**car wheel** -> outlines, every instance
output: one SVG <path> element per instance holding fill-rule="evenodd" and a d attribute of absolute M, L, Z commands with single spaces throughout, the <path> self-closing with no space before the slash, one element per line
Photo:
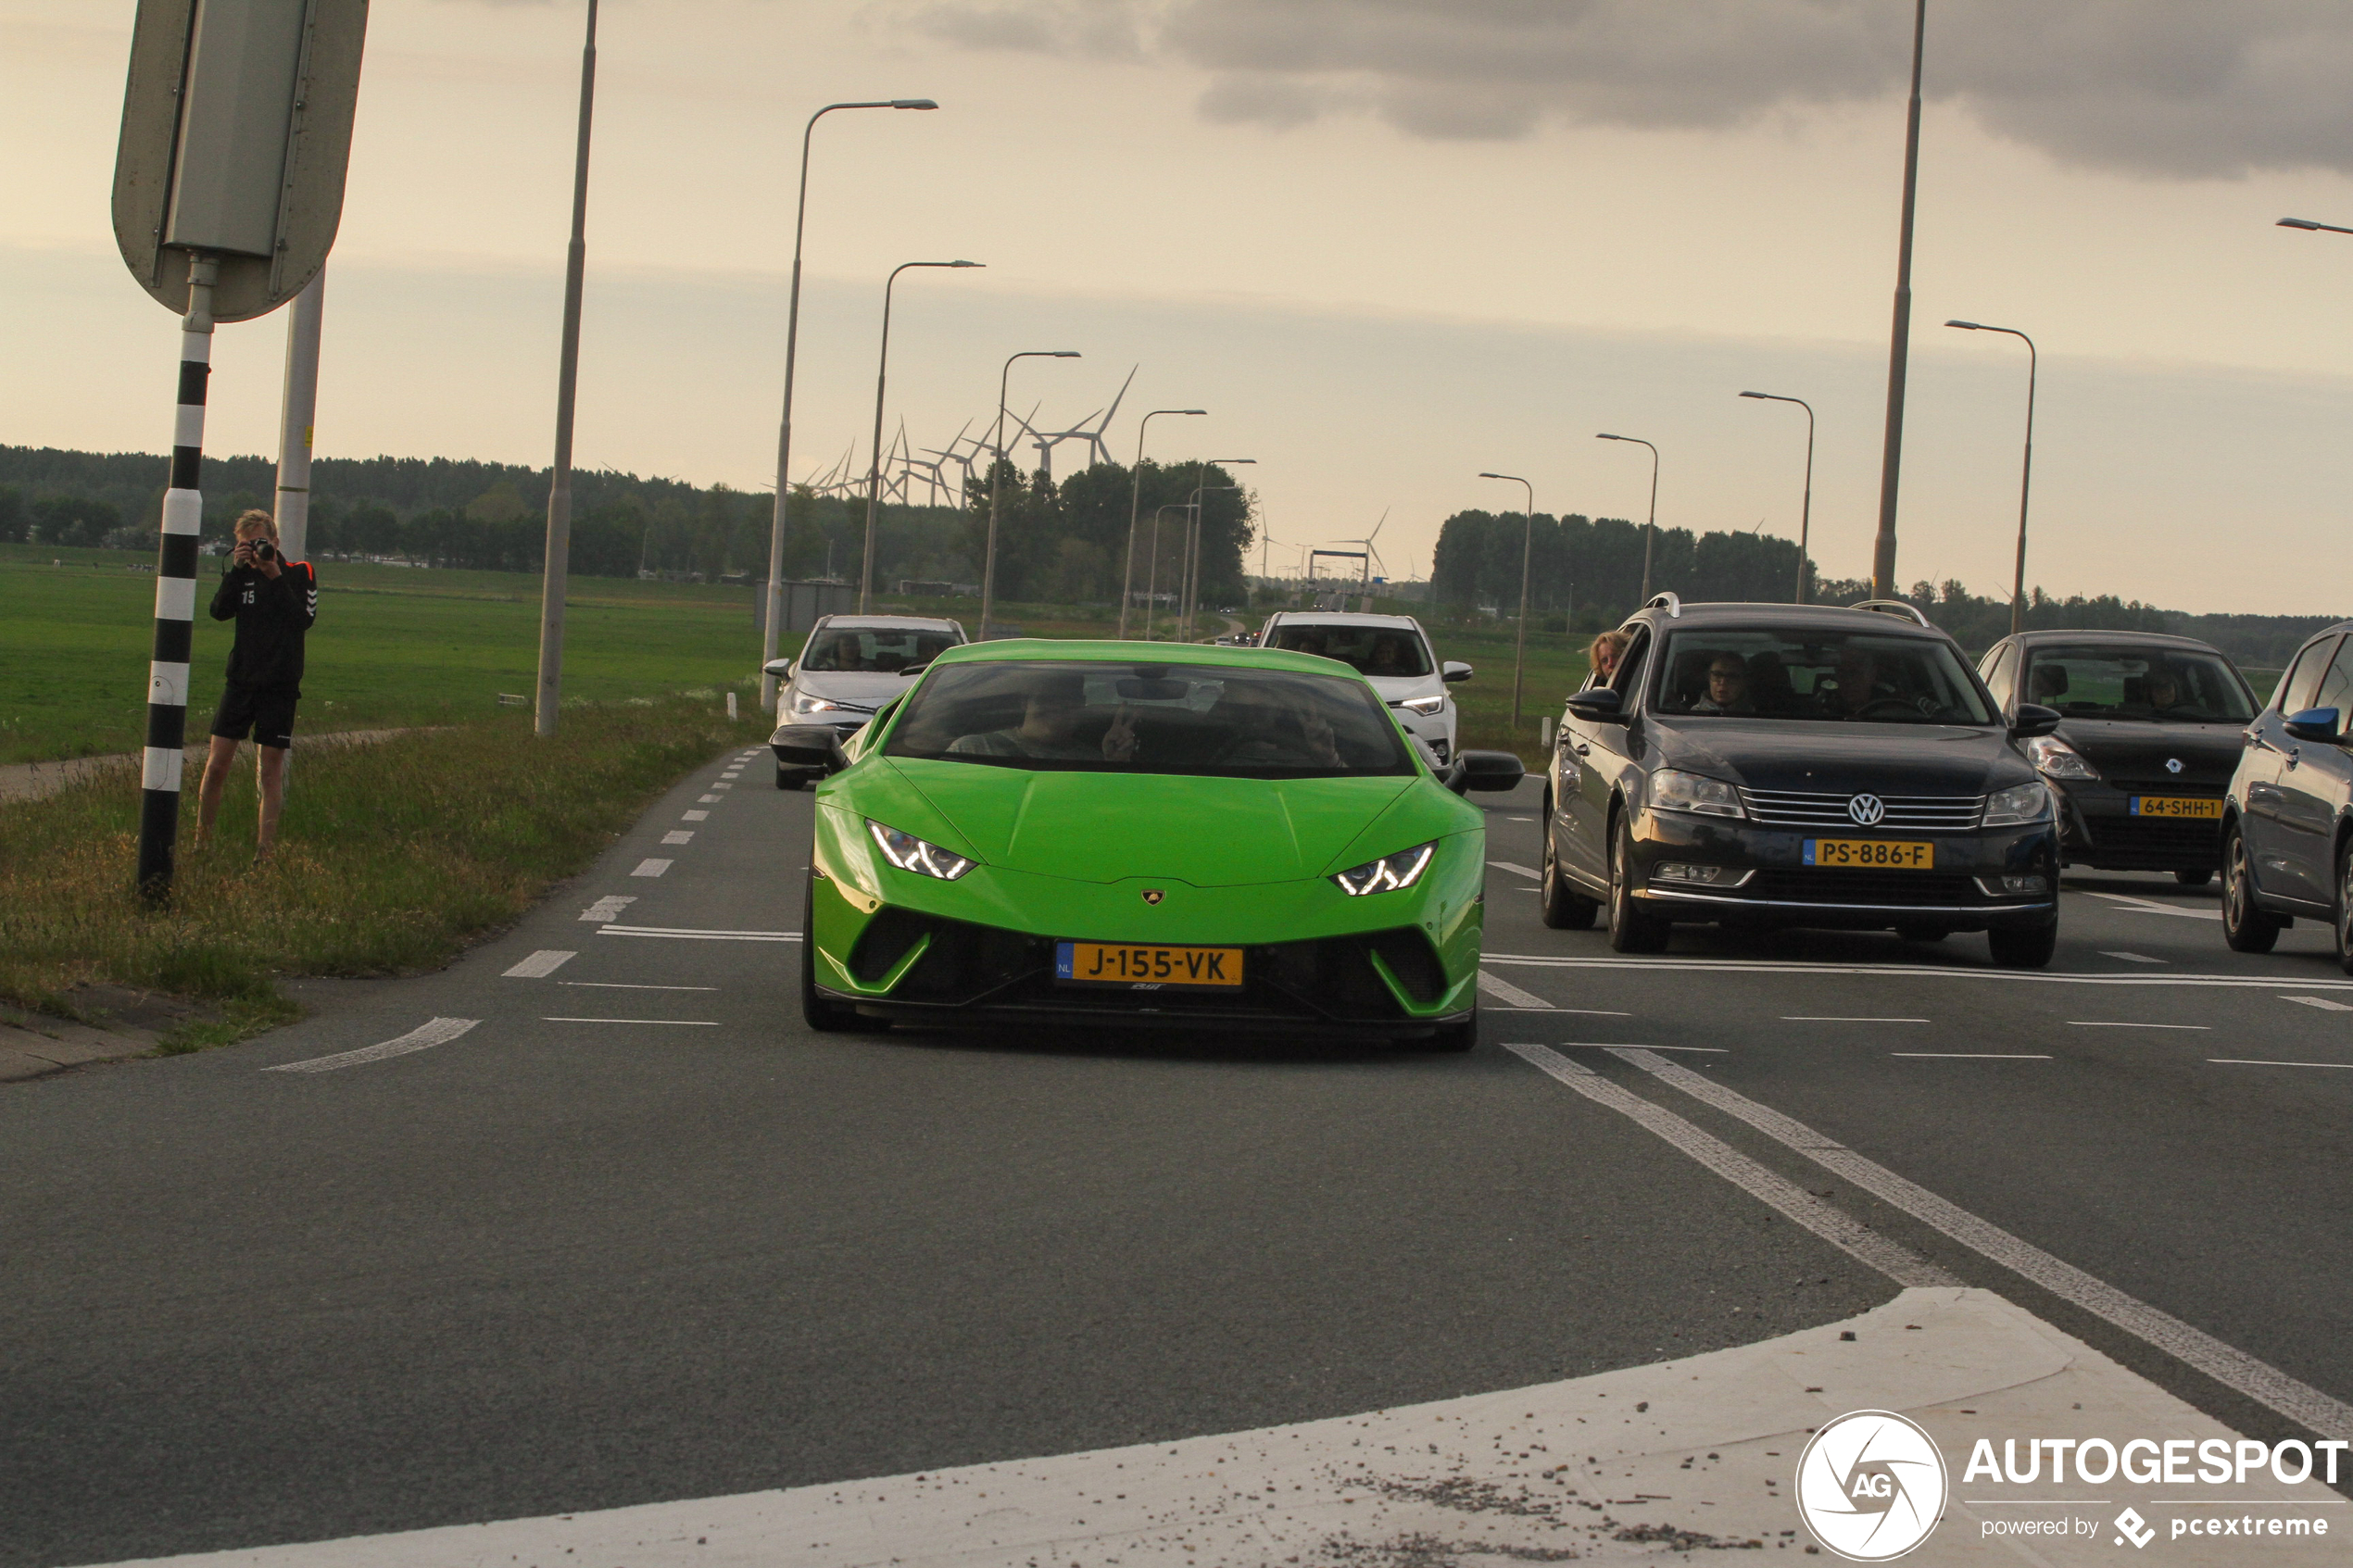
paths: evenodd
<path fill-rule="evenodd" d="M 2228 947 L 2234 951 L 2261 954 L 2273 950 L 2283 922 L 2257 905 L 2250 863 L 2243 834 L 2234 822 L 2225 832 L 2222 851 L 2223 885 L 2221 897 L 2224 935 Z"/>
<path fill-rule="evenodd" d="M 1671 923 L 1641 911 L 1632 894 L 1632 843 L 1629 826 L 1622 817 L 1612 840 L 1610 866 L 1609 944 L 1614 950 L 1624 953 L 1656 953 L 1666 949 L 1671 930 Z"/>
<path fill-rule="evenodd" d="M 802 1012 L 806 1025 L 815 1031 L 825 1033 L 880 1033 L 888 1031 L 888 1022 L 863 1018 L 853 1007 L 819 996 L 814 980 L 813 873 L 808 886 L 801 944 L 800 984 Z"/>
<path fill-rule="evenodd" d="M 2193 870 L 2181 870 L 2174 872 L 2178 884 L 2190 887 L 2201 887 L 2208 884 L 2213 880 L 2214 872 L 2210 867 Z"/>
<path fill-rule="evenodd" d="M 798 771 L 788 770 L 779 763 L 776 769 L 775 780 L 778 790 L 799 790 L 804 786 L 805 775 Z"/>
<path fill-rule="evenodd" d="M 2032 927 L 1994 928 L 1988 932 L 1991 955 L 1994 963 L 2005 968 L 2038 969 L 2047 965 L 2055 953 L 2057 935 L 2057 923 L 2055 920 L 2045 924 Z"/>
<path fill-rule="evenodd" d="M 2336 903 L 2334 922 L 2340 968 L 2353 974 L 2353 839 L 2339 846 L 2336 871 Z"/>
<path fill-rule="evenodd" d="M 1906 942 L 1931 943 L 1944 940 L 1952 934 L 1949 928 L 1935 924 L 1914 922 L 1896 925 L 1894 929 L 1899 937 Z"/>
<path fill-rule="evenodd" d="M 1541 863 L 1540 899 L 1540 918 L 1547 928 L 1568 930 L 1588 930 L 1595 924 L 1600 909 L 1600 902 L 1576 892 L 1560 871 L 1554 835 L 1554 817 L 1548 794 L 1541 820 L 1543 841 Z"/>

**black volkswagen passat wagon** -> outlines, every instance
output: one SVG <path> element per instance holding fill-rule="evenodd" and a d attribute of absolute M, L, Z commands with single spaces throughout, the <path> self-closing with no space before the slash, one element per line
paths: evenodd
<path fill-rule="evenodd" d="M 2353 621 L 2340 623 L 2309 640 L 2290 663 L 2271 701 L 2245 731 L 2245 743 L 2223 805 L 2221 834 L 2224 933 L 2229 947 L 2243 952 L 2268 952 L 2296 915 L 2331 920 L 2341 964 L 2353 972 L 2353 755 L 2348 755 L 2347 722 L 2353 709 Z"/>
<path fill-rule="evenodd" d="M 2029 703 L 2007 723 L 1955 643 L 1900 601 L 1841 608 L 1740 604 L 1683 605 L 1664 594 L 1624 625 L 1631 640 L 1612 681 L 1572 696 L 1548 770 L 1541 894 L 1547 925 L 1583 928 L 1606 906 L 1612 947 L 1632 953 L 1663 949 L 1674 922 L 1891 929 L 1918 941 L 1984 929 L 1996 962 L 2026 968 L 2047 964 L 2056 945 L 2057 847 L 2052 795 L 2020 749 L 2020 741 L 2049 732 L 2058 716 Z"/>
<path fill-rule="evenodd" d="M 1980 661 L 1980 673 L 1998 703 L 2011 712 L 2021 700 L 2056 709 L 2062 717 L 2055 733 L 2025 741 L 2025 753 L 2058 794 L 2060 862 L 2103 869 L 2171 872 L 2187 886 L 2208 884 L 2219 864 L 2223 797 L 2258 703 L 2240 673 L 2217 648 L 2186 637 L 2122 632 L 2041 632 L 2017 634 L 1996 643 Z"/>

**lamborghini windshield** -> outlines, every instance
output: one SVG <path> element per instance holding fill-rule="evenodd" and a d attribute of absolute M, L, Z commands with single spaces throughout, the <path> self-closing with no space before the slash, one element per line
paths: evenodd
<path fill-rule="evenodd" d="M 1032 771 L 1096 771 L 1259 778 L 1407 775 L 1417 771 L 1392 721 L 1370 688 L 1340 677 L 1229 666 L 1046 661 L 987 661 L 941 667 L 911 694 L 882 751 L 894 758 L 941 759 Z"/>
<path fill-rule="evenodd" d="M 1663 714 L 1840 721 L 1988 725 L 1996 721 L 1970 674 L 1950 646 L 1939 639 L 1830 631 L 1751 632 L 1730 630 L 1678 632 L 1668 640 L 1655 708 Z"/>
<path fill-rule="evenodd" d="M 2254 709 L 2244 685 L 2219 654 L 2164 646 L 2132 647 L 2106 645 L 2082 646 L 2051 646 L 2032 648 L 2020 693 L 2021 699 L 2056 709 L 2070 717 L 2159 721 L 2248 722 Z"/>

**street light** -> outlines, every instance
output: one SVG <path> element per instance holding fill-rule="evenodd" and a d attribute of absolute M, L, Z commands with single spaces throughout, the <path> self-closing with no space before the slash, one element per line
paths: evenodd
<path fill-rule="evenodd" d="M 1036 357 L 1080 358 L 1079 351 L 1021 351 L 1008 357 L 1000 375 L 1000 404 L 994 442 L 995 459 L 991 470 L 989 518 L 985 552 L 980 616 L 979 641 L 989 640 L 989 617 L 993 602 L 993 583 L 999 518 L 1001 471 L 1005 464 L 1002 433 L 1006 415 L 1006 397 L 1011 364 L 1019 358 Z"/>
<path fill-rule="evenodd" d="M 1911 277 L 1921 115 L 1921 82 L 1927 0 L 1917 0 L 1907 110 L 1907 124 L 1899 232 L 1899 253 L 1891 332 L 1880 509 L 1873 553 L 1872 593 L 1878 599 L 1897 597 L 1895 580 L 1897 514 L 1910 330 Z"/>
<path fill-rule="evenodd" d="M 1532 483 L 1521 477 L 1483 470 L 1478 477 L 1522 483 L 1527 492 L 1523 549 L 1523 565 L 1517 628 L 1516 637 L 1515 673 L 1511 722 L 1515 730 L 1520 721 L 1524 666 L 1525 633 L 1529 607 L 1532 541 L 1533 501 Z"/>
<path fill-rule="evenodd" d="M 2318 222 L 2313 220 L 2291 218 L 2284 218 L 2277 221 L 2276 226 L 2309 232 L 2324 232 L 2353 234 L 2353 229 Z"/>
<path fill-rule="evenodd" d="M 788 299 L 787 342 L 768 576 L 763 621 L 761 703 L 764 710 L 774 710 L 780 684 L 777 677 L 765 671 L 765 666 L 779 656 L 784 550 L 788 513 L 788 469 L 808 175 L 811 141 L 817 119 L 836 110 L 875 108 L 932 110 L 939 107 L 930 98 L 829 104 L 812 114 L 805 127 L 799 197 L 797 204 L 795 247 Z"/>
<path fill-rule="evenodd" d="M 1810 528 L 1810 483 L 1815 436 L 1815 417 L 1809 404 L 1800 398 L 1744 390 L 1738 395 L 1743 398 L 1777 401 L 1793 404 L 1806 409 L 1808 423 L 1804 498 L 1802 507 L 1800 549 L 1793 603 L 1803 604 L 1806 601 L 1806 571 Z"/>
<path fill-rule="evenodd" d="M 1157 507 L 1151 539 L 1146 607 L 1142 628 L 1144 641 L 1152 641 L 1152 618 L 1156 606 L 1156 590 L 1158 554 L 1158 539 L 1162 517 L 1169 510 L 1189 511 L 1189 503 L 1170 503 Z"/>
<path fill-rule="evenodd" d="M 1644 536 L 1643 569 L 1641 595 L 1642 602 L 1646 605 L 1652 596 L 1652 564 L 1655 518 L 1655 504 L 1658 477 L 1659 458 L 1657 448 L 1649 441 L 1608 433 L 1597 433 L 1597 439 L 1640 445 L 1647 447 L 1652 451 L 1653 464 L 1649 515 Z"/>
<path fill-rule="evenodd" d="M 1205 416 L 1207 410 L 1191 409 L 1156 409 L 1147 413 L 1139 422 L 1138 456 L 1132 477 L 1130 532 L 1128 535 L 1118 635 L 1123 641 L 1126 636 L 1128 608 L 1133 588 L 1133 559 L 1137 541 L 1140 498 L 1140 485 L 1146 430 L 1151 418 L 1165 414 L 1194 417 Z M 1145 623 L 1149 632 L 1151 612 L 1149 592 Z M 1154 547 L 1156 552 L 1157 519 L 1155 515 Z"/>
<path fill-rule="evenodd" d="M 2026 416 L 2025 440 L 2021 473 L 2020 499 L 2010 631 L 2013 635 L 2024 630 L 2024 610 L 2023 585 L 2037 367 L 2036 348 L 2029 335 L 2018 330 L 1956 320 L 1945 322 L 1946 327 L 1970 331 L 1984 331 L 2016 336 L 2025 343 L 2030 352 L 2030 375 Z"/>
<path fill-rule="evenodd" d="M 1254 465 L 1255 459 L 1244 458 L 1219 458 L 1197 464 L 1197 483 L 1191 494 L 1192 513 L 1189 529 L 1184 566 L 1180 636 L 1189 642 L 1194 626 L 1199 583 L 1199 551 L 1203 521 L 1202 497 L 1206 490 L 1240 490 L 1239 483 L 1208 487 L 1202 483 L 1207 467 L 1224 464 Z"/>
<path fill-rule="evenodd" d="M 904 270 L 920 268 L 975 269 L 985 264 L 960 259 L 949 261 L 920 261 L 904 263 L 894 269 L 887 281 L 878 364 L 877 391 L 870 474 L 869 505 L 863 549 L 859 611 L 862 615 L 869 611 L 875 551 L 881 474 L 880 460 L 891 298 L 897 277 Z"/>

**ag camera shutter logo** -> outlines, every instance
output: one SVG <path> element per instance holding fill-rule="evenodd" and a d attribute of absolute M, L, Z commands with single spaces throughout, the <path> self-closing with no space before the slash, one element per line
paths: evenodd
<path fill-rule="evenodd" d="M 1947 1501 L 1949 1480 L 1941 1453 L 1925 1430 L 1899 1414 L 1881 1411 L 1859 1411 L 1843 1415 L 1819 1428 L 1800 1456 L 1794 1490 L 1801 1517 L 1820 1545 L 1837 1556 L 1857 1562 L 1882 1562 L 1906 1555 L 1933 1532 Z"/>

